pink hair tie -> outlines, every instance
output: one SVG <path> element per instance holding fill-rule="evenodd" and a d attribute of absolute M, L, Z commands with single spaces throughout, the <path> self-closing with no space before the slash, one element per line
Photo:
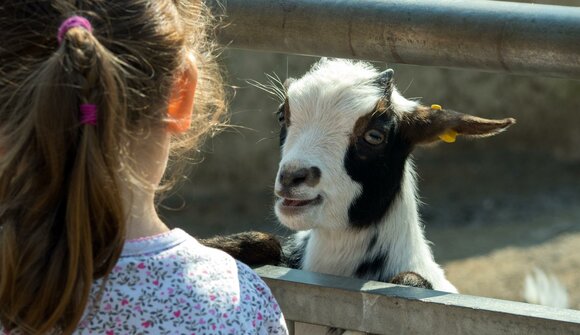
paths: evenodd
<path fill-rule="evenodd" d="M 85 18 L 81 16 L 71 16 L 62 22 L 58 30 L 57 39 L 60 46 L 63 40 L 66 33 L 72 28 L 80 27 L 86 30 L 92 34 L 93 30 L 91 23 Z"/>
<path fill-rule="evenodd" d="M 80 120 L 81 124 L 96 125 L 97 125 L 97 106 L 93 104 L 81 104 L 80 107 Z"/>
<path fill-rule="evenodd" d="M 80 27 L 86 30 L 90 33 L 93 33 L 93 28 L 90 22 L 84 17 L 75 15 L 70 17 L 63 21 L 58 29 L 57 38 L 59 45 L 61 44 L 63 40 L 65 35 L 70 29 Z M 96 125 L 97 123 L 97 106 L 93 104 L 82 104 L 79 106 L 80 114 L 80 120 L 81 124 Z"/>

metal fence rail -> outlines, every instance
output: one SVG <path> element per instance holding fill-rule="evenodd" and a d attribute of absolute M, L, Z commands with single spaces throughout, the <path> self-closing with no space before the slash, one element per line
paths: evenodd
<path fill-rule="evenodd" d="M 580 79 L 580 8 L 492 1 L 407 0 L 212 0 L 225 7 L 227 24 L 220 34 L 221 41 L 234 48 L 238 48 L 300 54 L 352 58 L 410 64 L 473 69 Z"/>
<path fill-rule="evenodd" d="M 507 334 L 544 335 L 565 334 L 569 335 L 580 334 L 580 311 L 560 309 L 536 305 L 420 289 L 400 286 L 384 283 L 332 276 L 271 266 L 255 269 L 267 283 L 278 301 L 287 319 L 321 325 L 380 334 L 427 334 L 432 335 Z"/>

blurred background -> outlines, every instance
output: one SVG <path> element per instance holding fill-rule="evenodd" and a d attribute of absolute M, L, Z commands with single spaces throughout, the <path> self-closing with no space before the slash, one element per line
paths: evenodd
<path fill-rule="evenodd" d="M 436 260 L 446 269 L 449 278 L 462 293 L 522 301 L 523 277 L 535 267 L 551 272 L 567 287 L 571 297 L 571 308 L 580 309 L 580 293 L 575 292 L 580 286 L 580 128 L 580 82 L 536 76 L 520 76 L 391 64 L 395 71 L 395 82 L 406 98 L 417 98 L 427 105 L 435 103 L 454 110 L 490 118 L 514 117 L 518 122 L 506 132 L 491 138 L 470 141 L 460 137 L 456 143 L 417 148 L 414 155 L 419 174 L 419 191 L 422 201 L 421 212 L 428 240 L 432 241 Z M 252 79 L 266 84 L 268 75 L 276 75 L 283 79 L 301 76 L 318 58 L 235 50 L 226 50 L 222 56 L 232 94 L 230 114 L 232 128 L 207 141 L 187 183 L 181 185 L 161 206 L 162 215 L 171 226 L 183 228 L 198 238 L 251 230 L 269 231 L 283 236 L 291 233 L 278 224 L 273 213 L 273 185 L 279 161 L 278 128 L 274 113 L 279 103 L 274 97 L 249 84 Z M 373 63 L 379 69 L 388 68 L 386 63 Z"/>

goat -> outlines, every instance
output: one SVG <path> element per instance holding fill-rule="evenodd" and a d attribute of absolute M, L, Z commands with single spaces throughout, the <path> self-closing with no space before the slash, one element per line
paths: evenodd
<path fill-rule="evenodd" d="M 285 82 L 286 97 L 279 110 L 281 158 L 275 184 L 275 214 L 284 226 L 297 231 L 284 246 L 286 261 L 289 267 L 322 273 L 404 284 L 451 292 L 458 291 L 445 277 L 444 272 L 435 261 L 419 219 L 415 169 L 410 155 L 414 147 L 435 142 L 441 139 L 448 142 L 454 141 L 456 135 L 479 137 L 495 135 L 515 123 L 515 119 L 489 120 L 444 109 L 437 105 L 427 107 L 403 97 L 393 83 L 394 70 L 390 69 L 380 73 L 368 63 L 334 59 L 321 59 L 302 78 Z"/>

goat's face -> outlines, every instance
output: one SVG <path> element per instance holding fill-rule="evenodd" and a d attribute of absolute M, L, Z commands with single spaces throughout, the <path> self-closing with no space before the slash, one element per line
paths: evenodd
<path fill-rule="evenodd" d="M 401 96 L 392 83 L 392 69 L 380 73 L 367 63 L 324 59 L 318 63 L 303 77 L 291 83 L 287 88 L 287 98 L 280 108 L 282 158 L 280 163 L 275 185 L 275 192 L 278 197 L 275 208 L 276 213 L 282 224 L 294 230 L 321 228 L 337 229 L 352 227 L 365 227 L 376 223 L 384 216 L 400 189 L 407 157 L 416 143 L 430 142 L 449 129 L 468 135 L 487 135 L 497 132 L 513 122 L 504 120 L 501 127 L 496 125 L 491 131 L 475 133 L 464 132 L 457 128 L 459 119 L 467 115 L 451 112 L 433 111 Z"/>
<path fill-rule="evenodd" d="M 276 204 L 276 213 L 284 225 L 296 230 L 315 228 L 346 228 L 349 223 L 349 212 L 355 199 L 361 195 L 365 185 L 361 179 L 367 179 L 383 169 L 389 163 L 388 155 L 392 145 L 389 139 L 395 133 L 396 123 L 392 113 L 373 113 L 384 92 L 379 73 L 367 64 L 333 60 L 322 60 L 306 75 L 287 87 L 287 101 L 280 107 L 279 116 L 282 127 L 281 135 L 282 155 L 275 187 L 275 191 L 279 199 Z"/>

